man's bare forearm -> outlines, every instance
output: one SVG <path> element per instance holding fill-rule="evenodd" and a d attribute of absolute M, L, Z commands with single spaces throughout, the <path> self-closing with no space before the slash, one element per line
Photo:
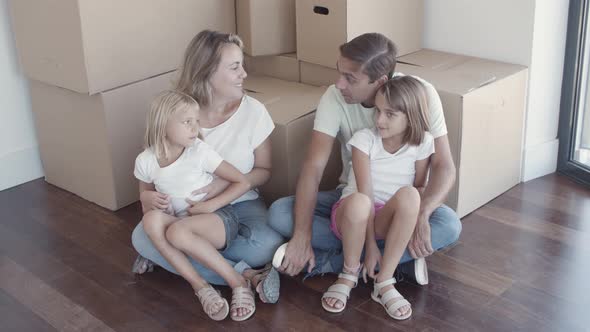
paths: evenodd
<path fill-rule="evenodd" d="M 456 175 L 454 166 L 452 162 L 436 166 L 431 168 L 430 179 L 422 194 L 421 207 L 421 212 L 431 214 L 438 207 L 443 204 L 447 197 L 447 196 L 454 184 Z"/>
<path fill-rule="evenodd" d="M 316 174 L 317 172 L 311 167 L 305 165 L 299 177 L 297 185 L 294 209 L 294 227 L 293 236 L 298 237 L 302 236 L 306 238 L 311 238 L 313 216 L 317 199 L 318 190 L 321 177 Z"/>

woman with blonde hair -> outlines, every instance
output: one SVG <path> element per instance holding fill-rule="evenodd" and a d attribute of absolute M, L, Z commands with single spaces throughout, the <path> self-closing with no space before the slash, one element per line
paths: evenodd
<path fill-rule="evenodd" d="M 266 205 L 255 189 L 269 180 L 271 169 L 271 149 L 269 137 L 275 125 L 263 104 L 244 93 L 242 84 L 247 75 L 243 68 L 242 42 L 237 35 L 205 30 L 196 35 L 187 47 L 177 83 L 176 89 L 194 98 L 200 105 L 199 120 L 200 132 L 204 142 L 208 144 L 225 160 L 245 175 L 250 190 L 231 202 L 230 206 L 238 221 L 238 234 L 231 244 L 219 253 L 254 286 L 262 301 L 273 303 L 279 299 L 279 274 L 270 266 L 258 271 L 249 268 L 263 266 L 271 261 L 274 251 L 283 241 L 282 237 L 268 226 Z M 178 273 L 157 250 L 145 232 L 143 222 L 133 231 L 132 242 L 140 256 L 134 265 L 134 271 L 140 273 L 150 269 L 152 262 L 174 273 Z M 144 210 L 166 210 L 169 206 L 171 197 L 153 190 L 144 190 L 140 197 Z M 204 194 L 203 202 L 214 199 L 230 185 L 228 181 L 218 177 L 194 194 Z M 225 286 L 227 282 L 215 272 L 192 259 L 192 266 L 208 283 Z M 230 311 L 233 319 L 249 316 L 250 311 L 241 309 Z M 188 214 L 198 214 L 198 202 L 189 201 Z M 188 227 L 183 234 L 188 239 L 195 236 Z"/>

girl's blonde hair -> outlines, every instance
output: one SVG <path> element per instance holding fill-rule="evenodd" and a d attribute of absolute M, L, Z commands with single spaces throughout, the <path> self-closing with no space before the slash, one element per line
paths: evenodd
<path fill-rule="evenodd" d="M 191 96 L 203 106 L 209 106 L 212 100 L 212 88 L 210 82 L 211 78 L 219 66 L 223 47 L 229 44 L 234 44 L 243 49 L 243 42 L 237 35 L 208 30 L 203 30 L 196 35 L 189 44 L 185 52 L 184 59 L 180 71 L 180 75 L 176 84 L 176 89 L 185 93 Z"/>
<path fill-rule="evenodd" d="M 401 111 L 407 115 L 408 121 L 408 128 L 403 139 L 405 143 L 412 145 L 419 145 L 422 141 L 426 132 L 430 129 L 427 112 L 428 112 L 428 107 L 425 87 L 419 80 L 411 76 L 395 76 L 387 81 L 379 90 L 385 97 L 387 103 L 392 109 Z"/>
<path fill-rule="evenodd" d="M 171 115 L 179 111 L 194 109 L 199 110 L 199 104 L 191 96 L 178 91 L 168 90 L 162 92 L 155 97 L 151 104 L 147 119 L 145 138 L 145 147 L 153 149 L 155 154 L 158 159 L 167 159 L 169 155 L 169 148 L 166 142 L 166 128 Z"/>

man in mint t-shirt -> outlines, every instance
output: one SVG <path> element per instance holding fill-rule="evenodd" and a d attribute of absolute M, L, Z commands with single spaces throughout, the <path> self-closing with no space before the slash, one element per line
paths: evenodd
<path fill-rule="evenodd" d="M 269 210 L 270 226 L 289 239 L 280 271 L 293 276 L 297 274 L 306 266 L 309 273 L 339 273 L 343 268 L 342 243 L 330 230 L 330 216 L 332 205 L 339 200 L 342 188 L 346 183 L 350 169 L 351 153 L 344 146 L 356 131 L 374 126 L 373 120 L 375 96 L 380 86 L 391 77 L 404 74 L 395 72 L 396 58 L 395 44 L 386 37 L 377 33 L 368 33 L 359 36 L 341 46 L 337 66 L 340 75 L 336 83 L 329 87 L 321 99 L 317 110 L 310 145 L 298 181 L 295 196 L 282 198 L 273 203 Z M 436 152 L 432 155 L 429 180 L 422 197 L 419 217 L 414 233 L 400 262 L 401 270 L 420 284 L 428 284 L 428 275 L 424 258 L 458 240 L 462 225 L 455 212 L 443 203 L 455 180 L 455 167 L 451 155 L 440 97 L 431 84 L 418 78 L 424 84 L 428 96 L 429 120 Z M 332 191 L 318 192 L 319 184 L 336 138 L 340 141 L 343 163 L 343 172 L 340 178 L 341 185 Z M 383 241 L 378 241 L 379 248 L 383 251 Z"/>

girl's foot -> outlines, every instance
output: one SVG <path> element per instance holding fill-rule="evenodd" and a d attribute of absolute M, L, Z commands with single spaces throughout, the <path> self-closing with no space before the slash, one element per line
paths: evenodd
<path fill-rule="evenodd" d="M 403 320 L 409 318 L 412 313 L 411 304 L 395 289 L 394 285 L 397 281 L 393 278 L 382 281 L 378 278 L 375 283 L 373 293 L 370 295 L 373 300 L 382 304 L 389 316 L 397 320 Z"/>
<path fill-rule="evenodd" d="M 330 312 L 337 313 L 343 311 L 352 288 L 356 287 L 358 280 L 358 276 L 361 267 L 360 263 L 357 268 L 352 269 L 345 267 L 336 282 L 331 286 L 327 290 L 322 297 L 322 305 L 324 309 Z"/>
<path fill-rule="evenodd" d="M 245 270 L 242 275 L 249 281 L 259 295 L 260 300 L 264 303 L 275 303 L 278 301 L 280 289 L 280 280 L 279 275 L 275 268 L 269 264 L 264 268 L 259 270 L 249 269 Z"/>
<path fill-rule="evenodd" d="M 206 314 L 212 319 L 218 321 L 222 320 L 228 315 L 229 309 L 228 303 L 225 299 L 220 296 L 219 292 L 214 289 L 210 284 L 195 291 L 195 293 L 201 303 Z"/>
<path fill-rule="evenodd" d="M 256 308 L 255 307 L 254 293 L 250 287 L 250 282 L 248 281 L 243 285 L 232 289 L 231 314 L 231 319 L 235 321 L 243 321 L 251 317 L 254 313 Z"/>

